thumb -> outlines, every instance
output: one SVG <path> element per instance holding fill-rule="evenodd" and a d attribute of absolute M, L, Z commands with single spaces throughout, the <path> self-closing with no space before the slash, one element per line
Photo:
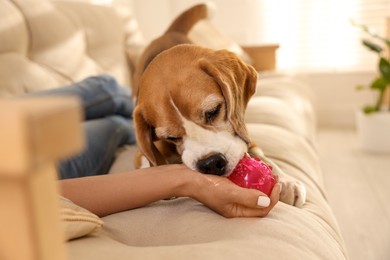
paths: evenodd
<path fill-rule="evenodd" d="M 279 195 L 281 190 L 281 186 L 280 184 L 276 184 L 273 189 L 271 194 L 269 198 L 265 193 L 255 189 L 251 189 L 241 188 L 242 189 L 238 197 L 239 203 L 249 208 L 264 207 L 268 207 L 272 204 L 275 204 L 279 199 Z"/>

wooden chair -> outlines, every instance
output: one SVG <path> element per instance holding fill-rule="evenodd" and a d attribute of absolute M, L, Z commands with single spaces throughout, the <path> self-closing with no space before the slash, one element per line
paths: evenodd
<path fill-rule="evenodd" d="M 55 165 L 58 160 L 81 150 L 84 144 L 84 140 L 81 125 L 82 118 L 80 110 L 80 105 L 77 99 L 69 98 L 25 98 L 0 101 L 0 243 L 0 260 L 22 260 L 26 259 L 37 260 L 61 260 L 66 258 L 64 238 L 60 220 L 57 180 L 57 175 Z"/>

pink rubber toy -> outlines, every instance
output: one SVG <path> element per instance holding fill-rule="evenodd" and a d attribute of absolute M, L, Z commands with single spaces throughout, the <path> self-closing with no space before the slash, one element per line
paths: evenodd
<path fill-rule="evenodd" d="M 256 189 L 270 196 L 273 188 L 276 183 L 276 180 L 272 172 L 272 167 L 266 164 L 258 158 L 252 158 L 248 156 L 244 156 L 239 162 L 236 167 L 233 171 L 227 178 L 236 184 L 241 187 L 247 188 Z"/>

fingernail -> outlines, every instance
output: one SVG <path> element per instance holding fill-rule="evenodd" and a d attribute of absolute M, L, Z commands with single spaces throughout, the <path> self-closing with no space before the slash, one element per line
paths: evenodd
<path fill-rule="evenodd" d="M 257 205 L 261 207 L 268 207 L 270 204 L 270 198 L 265 196 L 259 196 L 258 198 Z"/>

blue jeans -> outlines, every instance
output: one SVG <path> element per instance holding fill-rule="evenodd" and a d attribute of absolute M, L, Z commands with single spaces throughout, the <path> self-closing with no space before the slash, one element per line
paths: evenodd
<path fill-rule="evenodd" d="M 69 86 L 36 92 L 27 96 L 62 96 L 69 95 L 79 97 L 83 105 L 85 122 L 84 120 L 83 126 L 86 134 L 86 147 L 83 152 L 73 157 L 61 161 L 59 165 L 59 177 L 63 179 L 80 177 L 103 174 L 108 172 L 114 160 L 115 154 L 118 147 L 128 144 L 135 144 L 135 138 L 132 120 L 132 115 L 133 105 L 130 99 L 130 90 L 118 85 L 114 78 L 105 75 L 86 78 L 82 81 Z"/>

